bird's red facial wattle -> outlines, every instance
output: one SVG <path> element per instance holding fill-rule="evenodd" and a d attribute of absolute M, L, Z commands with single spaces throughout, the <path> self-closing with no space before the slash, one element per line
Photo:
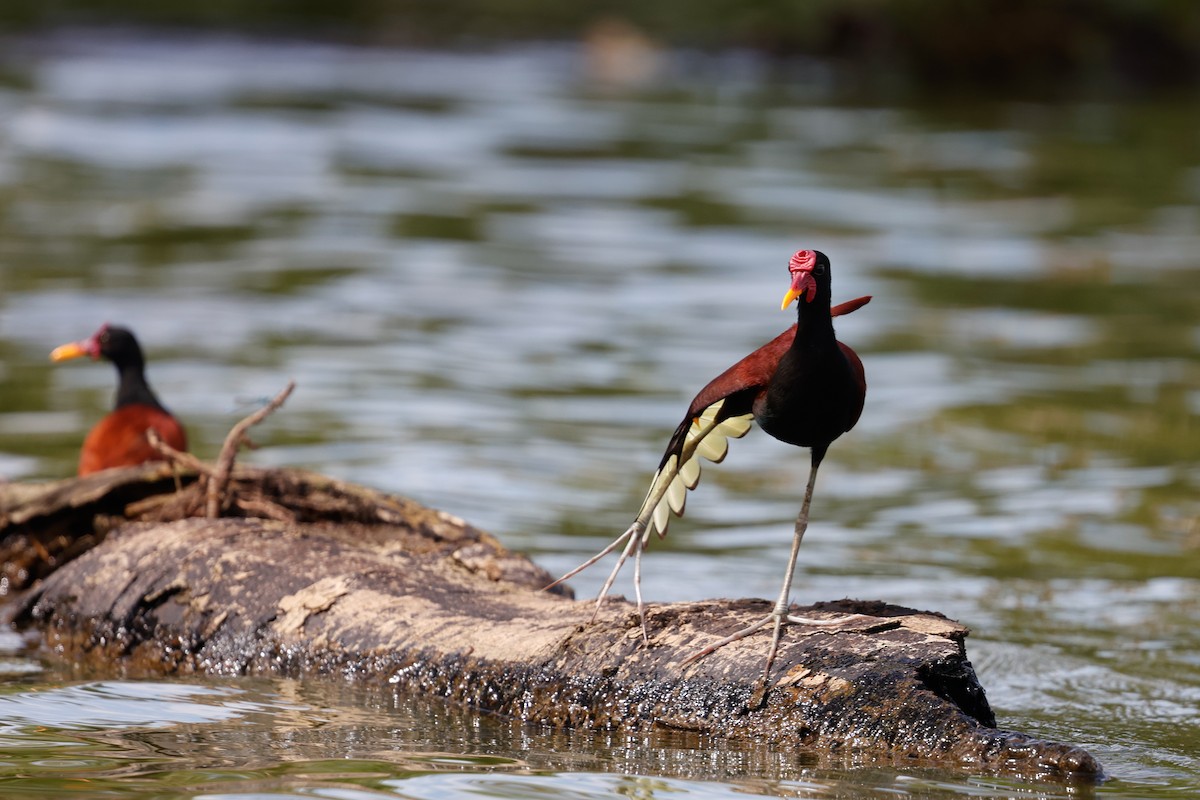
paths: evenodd
<path fill-rule="evenodd" d="M 815 299 L 817 292 L 817 283 L 812 271 L 817 263 L 817 253 L 812 250 L 801 250 L 794 254 L 789 263 L 789 270 L 791 274 L 791 285 L 781 304 L 781 310 L 785 309 L 800 296 L 806 302 L 810 303 Z"/>

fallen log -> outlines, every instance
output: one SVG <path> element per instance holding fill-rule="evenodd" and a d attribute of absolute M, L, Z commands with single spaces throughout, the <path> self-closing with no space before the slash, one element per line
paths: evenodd
<path fill-rule="evenodd" d="M 44 629 L 48 645 L 66 657 L 135 673 L 334 674 L 394 685 L 537 724 L 632 731 L 667 728 L 807 750 L 825 761 L 958 765 L 969 770 L 1039 778 L 1099 780 L 1102 768 L 1085 750 L 995 728 L 995 718 L 965 652 L 966 628 L 938 614 L 849 599 L 796 610 L 802 615 L 841 619 L 833 626 L 787 628 L 768 691 L 758 692 L 768 635 L 751 637 L 682 669 L 688 655 L 766 613 L 765 600 L 728 600 L 650 605 L 648 645 L 631 604 L 613 598 L 591 623 L 593 603 L 539 590 L 552 576 L 468 523 L 410 501 L 302 471 L 236 468 L 225 518 L 201 519 L 179 513 L 197 513 L 200 485 L 177 467 L 156 465 L 41 486 L 0 485 L 0 540 L 12 589 L 31 586 L 13 609 L 16 621 Z M 22 569 L 8 569 L 14 552 L 24 557 Z"/>

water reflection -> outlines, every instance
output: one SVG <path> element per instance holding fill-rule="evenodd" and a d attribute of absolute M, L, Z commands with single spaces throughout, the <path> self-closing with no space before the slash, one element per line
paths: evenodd
<path fill-rule="evenodd" d="M 927 792 L 984 797 L 1003 796 L 1001 780 L 965 781 L 954 773 L 925 769 L 900 774 L 862 762 L 848 758 L 844 768 L 822 767 L 804 754 L 771 752 L 674 732 L 639 735 L 549 731 L 447 707 L 430 700 L 330 682 L 242 681 L 235 686 L 217 683 L 148 683 L 128 680 L 70 684 L 34 692 L 0 695 L 0 735 L 8 755 L 0 770 L 9 797 L 34 796 L 39 786 L 127 797 L 160 796 L 164 790 L 196 797 L 329 796 L 346 797 L 442 797 L 472 794 L 500 797 L 643 796 L 730 797 L 744 795 L 823 797 L 926 796 Z M 1022 792 L 1037 799 L 1075 796 L 1066 787 L 1025 785 Z"/>
<path fill-rule="evenodd" d="M 792 321 L 776 309 L 787 255 L 801 245 L 820 247 L 837 261 L 836 299 L 874 293 L 873 304 L 838 323 L 839 335 L 864 356 L 870 388 L 861 424 L 828 457 L 795 591 L 799 601 L 859 596 L 943 611 L 973 626 L 971 648 L 1004 725 L 1093 746 L 1111 772 L 1166 785 L 1200 774 L 1194 755 L 1198 672 L 1200 409 L 1200 287 L 1193 278 L 1200 239 L 1194 105 L 858 107 L 796 87 L 769 87 L 707 69 L 637 96 L 593 93 L 580 79 L 573 51 L 555 46 L 471 55 L 202 41 L 57 42 L 19 66 L 28 82 L 0 90 L 0 473 L 12 478 L 69 474 L 82 434 L 110 402 L 114 378 L 106 365 L 49 366 L 46 352 L 109 319 L 131 325 L 146 346 L 155 390 L 186 422 L 198 453 L 211 457 L 231 423 L 294 377 L 299 391 L 261 432 L 256 462 L 305 466 L 413 496 L 467 518 L 563 571 L 624 528 L 692 391 Z M 651 600 L 772 594 L 807 466 L 803 454 L 753 433 L 706 474 L 682 524 L 647 557 L 644 589 Z M 576 589 L 594 593 L 603 575 L 584 573 Z M 939 789 L 912 784 L 891 789 L 935 796 Z M 682 793 L 726 792 L 728 786 L 686 786 Z"/>

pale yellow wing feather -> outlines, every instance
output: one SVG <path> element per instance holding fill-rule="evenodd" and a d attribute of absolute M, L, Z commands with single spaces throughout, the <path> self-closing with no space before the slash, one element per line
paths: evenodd
<path fill-rule="evenodd" d="M 721 437 L 712 437 L 710 436 L 698 442 L 696 448 L 697 454 L 707 459 L 716 463 L 720 463 L 726 457 L 728 450 L 728 439 Z"/>
<path fill-rule="evenodd" d="M 660 537 L 665 535 L 672 513 L 682 517 L 686 502 L 686 492 L 698 485 L 701 472 L 700 457 L 718 463 L 727 455 L 729 439 L 743 437 L 752 428 L 753 414 L 734 416 L 718 421 L 718 416 L 725 401 L 722 399 L 708 407 L 694 420 L 688 430 L 681 453 L 668 457 L 654 477 L 635 523 L 645 531 L 645 537 L 655 531 Z"/>
<path fill-rule="evenodd" d="M 679 476 L 688 490 L 693 489 L 698 485 L 701 472 L 699 459 L 692 459 L 682 465 L 679 471 Z"/>

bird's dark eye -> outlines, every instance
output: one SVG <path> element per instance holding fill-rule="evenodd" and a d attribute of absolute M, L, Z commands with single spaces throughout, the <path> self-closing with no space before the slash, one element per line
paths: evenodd
<path fill-rule="evenodd" d="M 816 275 L 824 275 L 826 270 L 824 264 L 817 264 L 812 272 Z"/>

